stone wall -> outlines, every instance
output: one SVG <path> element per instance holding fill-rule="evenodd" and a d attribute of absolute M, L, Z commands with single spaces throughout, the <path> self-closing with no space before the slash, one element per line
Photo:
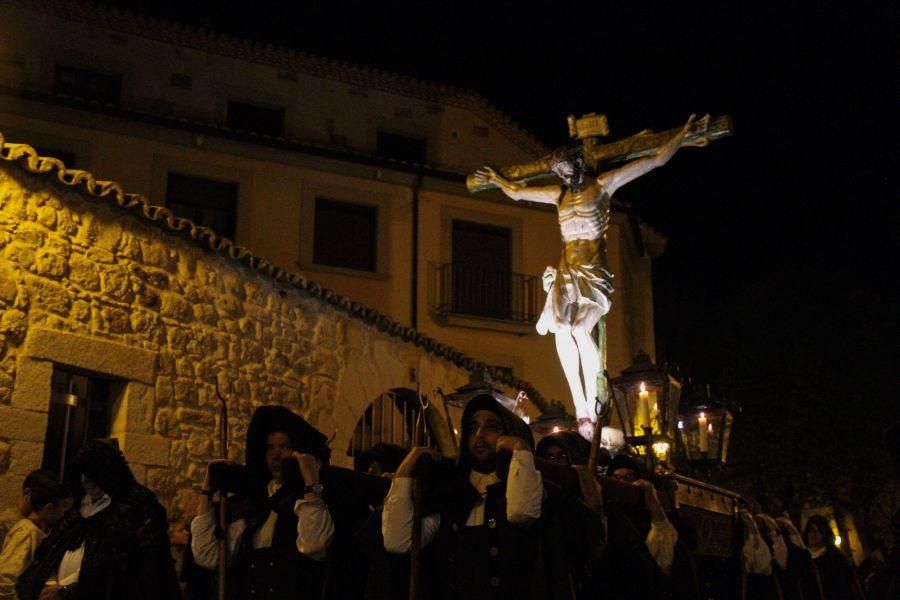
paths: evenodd
<path fill-rule="evenodd" d="M 334 439 L 335 462 L 341 463 L 357 421 L 374 397 L 393 388 L 453 389 L 468 380 L 465 368 L 355 318 L 290 283 L 278 281 L 242 262 L 221 254 L 137 212 L 56 182 L 57 173 L 32 174 L 19 163 L 0 161 L 0 504 L 7 504 L 18 494 L 24 474 L 41 465 L 50 398 L 50 380 L 54 363 L 79 368 L 121 379 L 124 388 L 112 414 L 113 430 L 138 478 L 158 493 L 174 522 L 191 516 L 196 498 L 192 488 L 201 481 L 206 461 L 220 453 L 217 386 L 230 395 L 231 457 L 242 461 L 245 430 L 255 406 L 274 402 L 290 407 Z"/>

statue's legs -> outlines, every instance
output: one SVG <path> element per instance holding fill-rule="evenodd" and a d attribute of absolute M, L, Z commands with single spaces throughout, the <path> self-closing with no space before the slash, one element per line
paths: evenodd
<path fill-rule="evenodd" d="M 593 420 L 595 416 L 594 405 L 597 395 L 597 376 L 601 369 L 601 359 L 598 346 L 593 335 L 594 329 L 604 313 L 597 303 L 583 297 L 579 302 L 572 330 L 573 338 L 576 343 L 580 359 L 581 373 L 583 380 L 583 387 L 588 416 Z"/>
<path fill-rule="evenodd" d="M 568 327 L 559 327 L 554 335 L 558 356 L 570 389 L 576 413 L 576 418 L 590 417 L 587 407 L 580 370 L 579 348 L 573 336 L 573 330 Z"/>

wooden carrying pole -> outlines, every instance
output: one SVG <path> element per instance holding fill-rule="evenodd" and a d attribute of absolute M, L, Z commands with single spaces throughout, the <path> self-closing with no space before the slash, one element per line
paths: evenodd
<path fill-rule="evenodd" d="M 227 580 L 228 544 L 227 531 L 228 525 L 227 520 L 226 491 L 223 487 L 219 492 L 219 500 L 217 516 L 219 533 L 218 546 L 218 560 L 217 571 L 218 575 L 217 588 L 217 600 L 226 600 L 227 590 L 226 584 Z M 217 379 L 216 384 L 216 393 L 220 403 L 220 440 L 221 458 L 228 460 L 228 422 L 227 399 L 220 393 Z"/>
<path fill-rule="evenodd" d="M 423 489 L 423 484 L 419 466 L 426 457 L 422 456 L 413 475 L 412 489 L 413 503 L 413 518 L 411 538 L 410 561 L 409 600 L 419 600 L 421 565 L 421 546 L 423 509 L 422 505 Z M 420 436 L 420 429 L 425 423 L 425 412 L 428 407 L 428 401 L 423 398 L 417 385 L 417 400 L 419 407 L 412 436 L 411 451 L 418 445 L 424 444 L 424 435 Z"/>

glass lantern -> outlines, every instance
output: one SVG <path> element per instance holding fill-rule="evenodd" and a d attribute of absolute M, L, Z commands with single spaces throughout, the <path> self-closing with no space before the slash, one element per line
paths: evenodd
<path fill-rule="evenodd" d="M 688 460 L 693 465 L 722 465 L 726 463 L 731 431 L 734 417 L 720 402 L 713 398 L 708 385 L 692 394 L 690 405 L 678 415 L 678 429 L 681 442 Z"/>
<path fill-rule="evenodd" d="M 651 450 L 656 457 L 662 460 L 667 459 L 669 451 L 675 440 L 679 402 L 681 394 L 681 383 L 665 370 L 657 367 L 646 353 L 642 352 L 635 357 L 632 365 L 623 370 L 619 376 L 610 380 L 614 398 L 614 404 L 611 417 L 614 426 L 622 430 L 629 442 L 637 448 L 639 453 L 646 454 Z"/>

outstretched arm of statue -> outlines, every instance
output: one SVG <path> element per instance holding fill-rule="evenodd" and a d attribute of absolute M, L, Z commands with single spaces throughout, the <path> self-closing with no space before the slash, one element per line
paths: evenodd
<path fill-rule="evenodd" d="M 708 114 L 695 123 L 696 115 L 692 114 L 680 132 L 658 149 L 654 155 L 631 162 L 622 167 L 601 174 L 598 178 L 598 182 L 611 197 L 618 188 L 667 163 L 682 145 L 687 135 L 692 129 L 705 128 L 709 120 Z"/>
<path fill-rule="evenodd" d="M 486 166 L 475 172 L 475 179 L 480 184 L 494 184 L 509 197 L 514 200 L 524 200 L 541 203 L 556 205 L 562 191 L 559 186 L 529 186 L 509 181 L 500 175 L 492 168 Z"/>

